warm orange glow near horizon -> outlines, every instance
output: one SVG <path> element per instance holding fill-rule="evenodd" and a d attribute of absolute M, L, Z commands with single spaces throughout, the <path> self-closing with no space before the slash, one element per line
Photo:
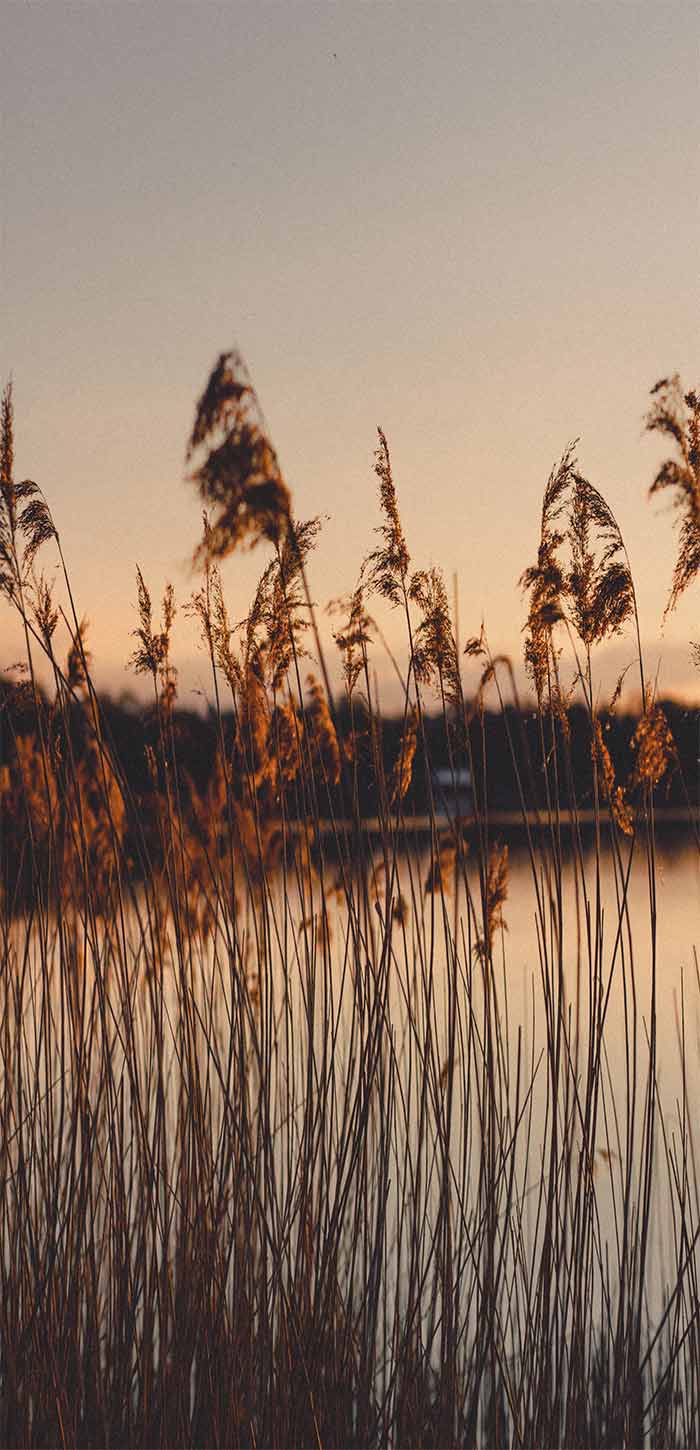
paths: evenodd
<path fill-rule="evenodd" d="M 648 672 L 661 691 L 698 698 L 688 642 L 697 635 L 697 588 L 664 620 L 676 548 L 672 512 L 645 497 L 663 448 L 642 431 L 649 389 L 660 375 L 678 370 L 688 387 L 697 381 L 695 308 L 698 219 L 694 189 L 696 60 L 686 38 L 697 22 L 691 6 L 402 5 L 349 6 L 325 8 L 300 0 L 292 8 L 245 12 L 227 5 L 8 7 L 4 53 L 4 376 L 14 375 L 17 473 L 41 484 L 59 527 L 79 612 L 89 616 L 97 682 L 112 693 L 141 688 L 125 668 L 132 646 L 137 562 L 157 599 L 170 579 L 181 606 L 196 585 L 190 564 L 202 522 L 195 490 L 185 480 L 184 452 L 197 398 L 217 353 L 237 343 L 246 357 L 299 519 L 321 514 L 325 523 L 308 571 L 318 607 L 354 588 L 380 520 L 372 458 L 379 423 L 387 434 L 406 537 L 415 567 L 442 566 L 448 586 L 457 574 L 461 643 L 485 622 L 492 649 L 521 659 L 524 606 L 517 580 L 536 552 L 542 491 L 551 467 L 574 436 L 582 470 L 608 499 L 622 530 L 635 577 Z M 209 690 L 206 659 L 197 655 L 196 628 L 179 611 L 174 640 L 184 704 Z M 232 619 L 242 619 L 267 556 L 263 546 L 225 562 L 224 581 Z M 631 639 L 601 651 L 601 689 L 609 691 L 635 650 Z M 16 660 L 14 627 L 5 608 L 0 619 L 0 671 Z M 396 704 L 392 670 L 380 648 L 374 661 L 382 699 Z M 380 623 L 393 652 L 404 650 L 399 619 L 383 607 Z"/>

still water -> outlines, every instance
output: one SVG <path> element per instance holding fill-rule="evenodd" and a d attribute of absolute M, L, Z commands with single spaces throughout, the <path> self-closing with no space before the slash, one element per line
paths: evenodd
<path fill-rule="evenodd" d="M 163 1076 L 171 1164 L 164 1177 L 176 1183 L 182 1135 L 183 1096 L 198 1073 L 213 1148 L 231 1128 L 231 1102 L 241 1100 L 235 1074 L 248 1074 L 249 1113 L 263 1116 L 280 1215 L 308 1140 L 310 1097 L 319 1103 L 313 1130 L 327 1134 L 318 1150 L 330 1195 L 337 1185 L 350 1106 L 361 1099 L 370 1061 L 375 1076 L 363 1122 L 370 1158 L 383 1134 L 389 1143 L 388 1214 L 397 1226 L 418 1183 L 426 1225 L 437 1210 L 446 1143 L 453 1194 L 467 1235 L 478 1232 L 485 1211 L 482 1166 L 487 1150 L 504 1161 L 494 1183 L 497 1213 L 518 1215 L 518 1237 L 504 1243 L 514 1270 L 525 1248 L 535 1259 L 542 1246 L 537 1194 L 547 1174 L 554 1127 L 571 1144 L 556 1173 L 588 1174 L 596 1192 L 596 1255 L 619 1254 L 627 1168 L 636 1194 L 640 1137 L 648 1103 L 649 1065 L 655 1053 L 656 1169 L 647 1303 L 652 1321 L 659 1316 L 673 1253 L 672 1162 L 685 1160 L 694 1178 L 700 1147 L 700 983 L 695 952 L 700 940 L 700 855 L 688 839 L 659 836 L 652 860 L 643 842 L 566 858 L 557 874 L 550 859 L 511 844 L 501 909 L 485 922 L 483 884 L 471 854 L 460 872 L 447 862 L 442 890 L 425 891 L 432 864 L 424 845 L 358 869 L 329 861 L 320 873 L 307 861 L 251 892 L 237 883 L 237 911 L 217 920 L 213 937 L 178 934 L 165 916 L 155 937 L 147 925 L 146 902 L 137 900 L 118 937 L 77 922 L 43 934 L 15 926 L 15 950 L 22 972 L 21 1000 L 6 978 L 3 989 L 13 1001 L 2 1067 L 6 1099 L 26 1083 L 32 1097 L 15 1105 L 26 1152 L 58 1129 L 53 1100 L 76 1084 L 93 1096 L 98 1130 L 110 1141 L 105 1061 L 124 1113 L 137 1092 L 149 1135 L 156 1113 L 155 1067 Z M 407 1270 L 398 1247 L 384 1269 L 396 1283 Z M 598 1082 L 595 1129 L 589 1124 L 592 1082 Z M 570 1187 L 557 1180 L 564 1215 Z M 504 1192 L 513 1163 L 513 1198 Z"/>

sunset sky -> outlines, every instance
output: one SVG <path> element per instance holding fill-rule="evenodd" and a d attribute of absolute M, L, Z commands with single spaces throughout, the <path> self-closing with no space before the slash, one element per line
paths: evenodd
<path fill-rule="evenodd" d="M 698 385 L 698 111 L 700 25 L 695 0 L 561 0 L 470 3 L 285 0 L 281 2 L 7 3 L 2 6 L 2 375 L 14 380 L 17 471 L 42 485 L 56 518 L 80 610 L 89 615 L 98 684 L 118 692 L 128 687 L 137 562 L 156 595 L 170 578 L 181 602 L 196 585 L 187 563 L 200 534 L 200 506 L 184 475 L 184 451 L 196 399 L 219 352 L 237 345 L 246 357 L 299 516 L 328 515 L 310 573 L 318 604 L 353 588 L 379 519 L 372 463 L 378 423 L 388 437 L 407 538 L 416 566 L 440 563 L 450 584 L 457 571 L 462 639 L 486 623 L 493 649 L 520 653 L 523 604 L 517 578 L 536 553 L 541 493 L 552 464 L 576 435 L 582 469 L 609 499 L 623 529 L 635 575 L 649 666 L 668 690 L 693 686 L 688 640 L 700 637 L 700 583 L 661 629 L 674 558 L 672 515 L 645 495 L 662 448 L 642 431 L 649 387 L 670 371 Z M 266 558 L 262 550 L 224 565 L 230 614 L 239 619 Z M 188 622 L 179 620 L 174 639 L 185 703 L 209 683 Z M 15 636 L 6 604 L 0 618 L 0 670 L 16 659 Z M 382 615 L 388 636 L 399 647 L 398 620 Z"/>

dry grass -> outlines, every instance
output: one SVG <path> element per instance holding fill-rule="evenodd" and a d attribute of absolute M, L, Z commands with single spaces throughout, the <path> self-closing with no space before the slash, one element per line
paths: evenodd
<path fill-rule="evenodd" d="M 135 800 L 108 737 L 67 575 L 71 644 L 64 664 L 55 651 L 59 614 L 35 561 L 56 531 L 35 485 L 14 483 L 11 394 L 3 400 L 0 541 L 3 592 L 24 623 L 31 708 L 9 743 L 2 771 L 3 855 L 0 980 L 0 1442 L 4 1445 L 298 1445 L 681 1446 L 700 1439 L 700 1201 L 690 1098 L 664 1104 L 658 1072 L 655 790 L 674 752 L 667 721 L 648 692 L 627 780 L 617 781 L 595 706 L 594 646 L 636 613 L 630 569 L 614 517 L 568 451 L 546 488 L 538 561 L 523 577 L 531 598 L 526 656 L 538 697 L 540 760 L 527 760 L 513 737 L 532 885 L 538 986 L 531 1030 L 515 1022 L 508 965 L 509 852 L 490 831 L 488 761 L 471 758 L 481 702 L 462 698 L 458 644 L 439 571 L 412 571 L 384 435 L 377 450 L 382 532 L 338 634 L 350 731 L 341 734 L 305 577 L 317 524 L 298 525 L 249 380 L 235 355 L 222 355 L 199 403 L 190 446 L 198 489 L 215 514 L 201 543 L 202 583 L 191 603 L 210 662 L 219 751 L 207 785 L 189 779 L 178 751 L 171 642 L 176 602 L 166 589 L 160 624 L 140 572 L 134 667 L 150 675 L 154 691 L 148 795 Z M 428 859 L 404 820 L 414 771 L 427 768 L 425 718 L 431 699 L 443 710 L 453 770 L 468 764 L 483 785 L 468 833 L 430 813 Z M 410 660 L 399 754 L 386 774 L 370 687 L 368 590 L 404 612 Z M 658 392 L 649 425 L 671 431 L 683 461 L 664 466 L 653 487 L 674 485 L 686 511 L 672 599 L 691 581 L 698 441 L 668 384 Z M 589 715 L 594 856 L 585 851 L 557 662 L 560 632 L 575 642 Z M 231 629 L 218 563 L 236 545 L 263 539 L 272 552 L 243 629 Z M 358 759 L 369 754 L 375 773 L 380 831 L 371 840 L 358 810 Z M 647 879 L 647 922 L 631 919 L 629 891 L 633 863 L 642 863 Z M 678 1029 L 684 1083 L 693 1075 L 692 992 Z M 509 674 L 482 637 L 468 644 L 500 691 Z M 37 651 L 51 662 L 55 692 L 48 703 L 34 684 Z M 621 1046 L 611 1039 L 611 1002 L 620 1003 L 627 1029 Z M 656 1214 L 668 1227 L 663 1264 L 651 1252 Z M 602 873 L 610 873 L 618 915 L 605 918 Z M 314 641 L 322 680 L 308 675 L 307 642 Z M 567 849 L 559 809 L 564 797 L 573 815 Z M 224 692 L 233 711 L 234 735 L 225 730 Z"/>

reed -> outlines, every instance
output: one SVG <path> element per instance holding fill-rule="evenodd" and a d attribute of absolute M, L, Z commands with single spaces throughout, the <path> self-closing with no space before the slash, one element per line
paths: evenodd
<path fill-rule="evenodd" d="M 131 785 L 92 680 L 87 634 L 63 571 L 69 655 L 57 652 L 61 611 L 35 564 L 60 538 L 36 484 L 14 482 L 12 394 L 3 396 L 0 496 L 0 588 L 24 626 L 27 674 L 6 701 L 2 774 L 0 1010 L 0 1437 L 2 1445 L 681 1446 L 700 1440 L 700 1203 L 693 1110 L 700 976 L 685 980 L 677 1027 L 683 1091 L 668 1103 L 659 1069 L 656 799 L 677 759 L 671 729 L 639 663 L 643 707 L 623 773 L 608 749 L 595 680 L 596 645 L 637 617 L 631 569 L 615 519 L 568 449 L 545 488 L 537 562 L 522 575 L 530 600 L 525 654 L 536 695 L 537 748 L 519 736 L 506 705 L 514 685 L 510 662 L 491 657 L 485 634 L 465 644 L 498 692 L 519 794 L 532 904 L 531 1010 L 519 1023 L 506 925 L 513 900 L 508 848 L 494 833 L 483 692 L 464 698 L 455 625 L 439 570 L 412 570 L 386 438 L 379 432 L 380 534 L 335 635 L 344 684 L 333 698 L 306 575 L 319 524 L 298 522 L 250 380 L 236 354 L 221 355 L 198 404 L 189 447 L 191 475 L 208 511 L 197 555 L 202 581 L 189 602 L 210 664 L 214 763 L 206 779 L 187 771 L 178 728 L 174 592 L 166 587 L 160 623 L 140 570 L 133 668 L 151 677 L 153 704 L 144 722 L 144 790 Z M 671 604 L 697 573 L 697 403 L 674 382 L 657 386 L 648 425 L 671 434 L 676 451 L 651 488 L 673 487 L 683 515 Z M 370 668 L 382 599 L 404 616 L 408 653 L 397 752 L 387 766 Z M 244 542 L 269 552 L 247 619 L 232 629 L 223 594 L 223 560 Z M 431 788 L 431 718 L 437 709 L 453 774 L 471 768 L 474 811 L 444 813 Z M 559 670 L 560 637 L 575 648 L 586 715 L 588 776 L 583 797 Z M 411 793 L 419 776 L 429 799 L 422 838 L 410 827 Z M 631 880 L 641 866 L 646 884 L 646 922 L 631 917 Z M 375 808 L 371 831 L 361 809 L 360 772 L 372 774 Z M 53 694 L 38 689 L 38 656 L 50 664 Z M 626 1028 L 620 1042 L 611 1023 L 617 1007 Z"/>

